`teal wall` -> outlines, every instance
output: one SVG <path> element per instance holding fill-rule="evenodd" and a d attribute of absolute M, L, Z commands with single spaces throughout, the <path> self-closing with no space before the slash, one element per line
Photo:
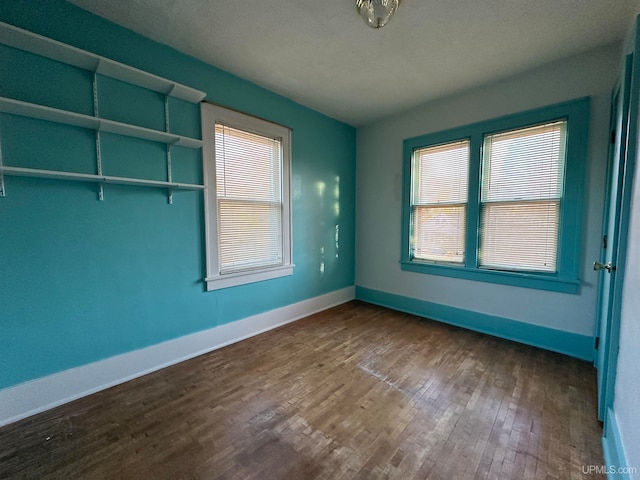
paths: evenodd
<path fill-rule="evenodd" d="M 0 9 L 0 20 L 205 91 L 209 100 L 292 127 L 292 175 L 301 188 L 292 205 L 294 276 L 212 292 L 204 291 L 205 266 L 203 192 L 175 191 L 173 205 L 168 205 L 164 189 L 106 185 L 104 202 L 98 201 L 96 184 L 5 176 L 7 196 L 0 199 L 0 389 L 8 386 L 213 327 L 353 285 L 355 238 L 355 129 L 61 1 L 11 0 Z M 0 132 L 4 165 L 95 173 L 94 132 L 0 113 Z M 92 115 L 91 74 L 0 45 L 0 95 Z M 165 180 L 165 146 L 156 143 L 103 134 L 104 174 Z M 159 129 L 163 128 L 163 96 L 108 79 L 100 78 L 100 113 L 106 117 Z M 174 149 L 174 181 L 199 182 L 202 178 L 199 150 Z M 200 138 L 199 107 L 172 100 L 172 130 Z M 336 225 L 340 234 L 336 247 Z"/>

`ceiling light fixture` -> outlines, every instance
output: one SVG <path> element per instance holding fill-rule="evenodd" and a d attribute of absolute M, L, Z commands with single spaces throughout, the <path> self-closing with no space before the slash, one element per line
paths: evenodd
<path fill-rule="evenodd" d="M 358 12 L 362 17 L 367 25 L 372 28 L 379 29 L 386 25 L 394 14 L 402 0 L 356 0 L 355 4 Z"/>

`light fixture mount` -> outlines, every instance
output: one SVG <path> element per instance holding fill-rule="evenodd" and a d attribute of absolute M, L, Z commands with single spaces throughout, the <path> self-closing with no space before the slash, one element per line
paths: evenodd
<path fill-rule="evenodd" d="M 376 29 L 380 29 L 388 23 L 396 11 L 402 0 L 356 0 L 355 2 L 357 11 L 362 17 L 366 24 L 370 27 Z"/>

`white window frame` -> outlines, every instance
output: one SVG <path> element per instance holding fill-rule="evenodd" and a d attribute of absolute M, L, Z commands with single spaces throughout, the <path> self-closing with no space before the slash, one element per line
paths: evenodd
<path fill-rule="evenodd" d="M 292 275 L 295 266 L 292 262 L 290 182 L 291 178 L 291 130 L 286 127 L 230 109 L 204 102 L 201 106 L 202 136 L 203 142 L 203 170 L 205 186 L 205 223 L 207 274 L 205 280 L 208 291 L 222 289 Z M 222 274 L 220 272 L 218 247 L 219 229 L 216 171 L 215 127 L 216 123 L 270 138 L 281 139 L 282 157 L 282 264 L 278 265 Z"/>

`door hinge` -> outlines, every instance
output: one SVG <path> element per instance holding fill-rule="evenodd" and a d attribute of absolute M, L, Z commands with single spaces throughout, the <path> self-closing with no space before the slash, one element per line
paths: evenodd
<path fill-rule="evenodd" d="M 605 249 L 607 248 L 607 242 L 608 238 L 606 234 L 605 236 L 604 234 L 602 244 L 602 248 Z"/>
<path fill-rule="evenodd" d="M 597 350 L 599 349 L 600 337 L 598 336 L 596 337 L 595 338 L 595 349 Z"/>
<path fill-rule="evenodd" d="M 611 133 L 611 138 L 610 140 L 611 144 L 615 144 L 616 136 L 616 130 L 612 130 Z"/>

